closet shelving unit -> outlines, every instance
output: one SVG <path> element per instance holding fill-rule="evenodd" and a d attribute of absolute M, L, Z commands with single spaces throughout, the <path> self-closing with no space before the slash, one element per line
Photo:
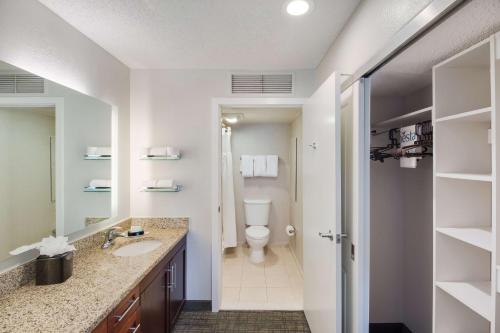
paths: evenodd
<path fill-rule="evenodd" d="M 387 128 L 395 128 L 412 125 L 416 123 L 431 120 L 432 106 L 431 106 L 399 116 L 382 121 L 377 123 L 372 126 L 372 128 L 376 128 L 380 129 Z"/>
<path fill-rule="evenodd" d="M 494 282 L 496 277 L 496 207 L 496 181 L 495 140 L 488 142 L 488 133 L 491 128 L 491 137 L 495 139 L 495 59 L 494 55 L 495 41 L 492 37 L 433 67 L 434 170 L 434 238 L 434 309 L 433 324 L 435 333 L 448 332 L 495 332 L 495 316 L 496 290 Z"/>

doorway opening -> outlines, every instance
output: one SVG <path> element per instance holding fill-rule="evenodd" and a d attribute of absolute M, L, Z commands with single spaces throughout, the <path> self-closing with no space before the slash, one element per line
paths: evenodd
<path fill-rule="evenodd" d="M 220 310 L 303 310 L 302 233 L 302 108 L 298 106 L 278 107 L 221 107 L 221 193 L 222 261 L 221 274 L 222 288 Z"/>

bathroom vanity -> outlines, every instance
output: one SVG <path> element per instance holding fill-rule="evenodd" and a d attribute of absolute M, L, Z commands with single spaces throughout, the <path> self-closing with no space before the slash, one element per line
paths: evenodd
<path fill-rule="evenodd" d="M 146 332 L 171 332 L 185 300 L 185 273 L 186 251 L 186 238 L 184 237 L 152 270 L 120 303 L 98 326 L 93 332 L 97 333 Z"/>
<path fill-rule="evenodd" d="M 142 332 L 170 332 L 185 302 L 186 278 L 186 240 L 188 229 L 188 218 L 130 218 L 119 225 L 125 230 L 131 225 L 142 225 L 146 232 L 145 236 L 137 239 L 117 238 L 109 248 L 102 250 L 104 232 L 98 233 L 74 243 L 76 250 L 74 260 L 73 275 L 63 283 L 37 287 L 32 281 L 13 290 L 0 293 L 0 332 L 97 332 L 101 333 Z M 157 248 L 148 252 L 122 257 L 117 256 L 117 251 L 137 242 L 146 242 L 152 240 L 162 242 Z M 12 276 L 3 278 L 14 280 Z"/>

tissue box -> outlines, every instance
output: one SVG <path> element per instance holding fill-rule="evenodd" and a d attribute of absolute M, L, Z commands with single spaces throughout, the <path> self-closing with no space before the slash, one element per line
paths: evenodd
<path fill-rule="evenodd" d="M 38 257 L 35 261 L 36 271 L 36 285 L 45 285 L 56 284 L 61 283 L 67 280 L 72 275 L 73 267 L 73 252 L 65 252 L 67 253 L 60 254 L 53 257 L 42 255 Z"/>

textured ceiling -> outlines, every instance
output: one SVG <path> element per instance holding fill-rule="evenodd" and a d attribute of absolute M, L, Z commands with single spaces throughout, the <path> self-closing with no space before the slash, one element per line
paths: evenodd
<path fill-rule="evenodd" d="M 432 66 L 488 37 L 492 34 L 500 30 L 500 0 L 472 0 L 467 2 L 449 17 L 440 23 L 397 56 L 373 75 L 372 92 L 374 96 L 385 96 L 394 95 L 405 96 L 428 86 L 432 83 Z"/>
<path fill-rule="evenodd" d="M 130 67 L 135 68 L 249 69 L 272 70 L 307 69 L 316 67 L 358 4 L 360 0 L 314 0 L 314 11 L 302 17 L 293 17 L 284 13 L 283 8 L 286 0 L 84 0 L 38 0 L 43 4 L 73 26 Z"/>

